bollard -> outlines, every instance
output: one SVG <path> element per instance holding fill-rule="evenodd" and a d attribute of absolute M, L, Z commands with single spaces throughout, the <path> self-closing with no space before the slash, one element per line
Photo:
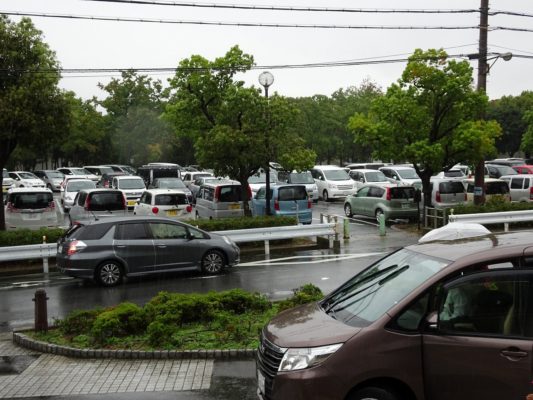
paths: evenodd
<path fill-rule="evenodd" d="M 381 236 L 385 236 L 386 234 L 385 215 L 383 214 L 379 214 L 377 217 L 379 231 L 379 235 Z"/>
<path fill-rule="evenodd" d="M 43 272 L 44 274 L 48 274 L 49 272 L 49 268 L 48 257 L 43 257 Z M 42 237 L 43 243 L 43 252 L 44 250 L 44 245 L 46 245 L 46 236 L 44 236 Z"/>
<path fill-rule="evenodd" d="M 35 296 L 33 300 L 35 303 L 35 326 L 34 328 L 36 332 L 48 332 L 47 304 L 48 298 L 44 289 L 40 289 L 35 292 Z"/>
<path fill-rule="evenodd" d="M 333 245 L 334 250 L 340 250 L 339 230 L 338 218 L 339 217 L 335 216 L 333 218 L 335 225 L 335 234 L 334 238 Z"/>
<path fill-rule="evenodd" d="M 346 239 L 350 239 L 350 231 L 349 220 L 346 218 L 344 218 L 343 223 L 343 238 Z"/>

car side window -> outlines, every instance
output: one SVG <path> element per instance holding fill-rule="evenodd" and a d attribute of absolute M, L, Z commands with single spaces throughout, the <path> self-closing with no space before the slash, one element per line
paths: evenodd
<path fill-rule="evenodd" d="M 78 192 L 77 196 L 77 200 L 74 201 L 74 203 L 79 205 L 80 206 L 84 206 L 87 197 L 87 193 L 83 192 Z"/>
<path fill-rule="evenodd" d="M 525 178 L 524 180 L 524 184 L 523 188 L 526 189 L 528 189 L 530 186 L 530 180 L 529 178 Z"/>
<path fill-rule="evenodd" d="M 439 318 L 438 331 L 448 334 L 526 337 L 533 338 L 533 297 L 532 284 L 533 272 L 524 270 L 518 271 L 506 270 L 489 271 L 462 278 L 444 286 L 438 312 Z"/>
<path fill-rule="evenodd" d="M 205 188 L 203 198 L 208 201 L 213 201 L 214 197 L 214 189 L 212 188 Z"/>
<path fill-rule="evenodd" d="M 380 198 L 384 194 L 385 190 L 381 188 L 375 187 L 371 187 L 368 193 L 368 196 L 371 197 Z"/>
<path fill-rule="evenodd" d="M 185 226 L 173 224 L 163 223 L 150 223 L 150 228 L 154 239 L 183 239 L 187 238 L 187 230 Z"/>
<path fill-rule="evenodd" d="M 356 197 L 368 197 L 369 193 L 369 187 L 362 187 L 357 193 Z"/>
<path fill-rule="evenodd" d="M 511 186 L 510 184 L 511 189 L 522 189 L 523 187 L 523 183 L 524 179 L 522 178 L 513 178 L 511 181 Z"/>
<path fill-rule="evenodd" d="M 115 239 L 120 240 L 133 240 L 150 239 L 149 235 L 147 234 L 146 227 L 144 223 L 128 223 L 124 224 L 118 224 L 115 233 Z"/>
<path fill-rule="evenodd" d="M 266 189 L 264 188 L 260 188 L 257 193 L 256 198 L 258 200 L 264 200 L 265 198 Z"/>

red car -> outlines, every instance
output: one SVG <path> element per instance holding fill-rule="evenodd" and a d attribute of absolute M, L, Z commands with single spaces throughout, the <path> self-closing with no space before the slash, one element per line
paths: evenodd
<path fill-rule="evenodd" d="M 520 174 L 533 174 L 533 165 L 523 165 L 519 166 L 513 166 L 512 168 Z"/>

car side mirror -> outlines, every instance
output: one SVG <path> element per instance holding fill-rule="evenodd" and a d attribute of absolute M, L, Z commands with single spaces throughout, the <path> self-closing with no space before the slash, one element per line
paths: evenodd
<path fill-rule="evenodd" d="M 426 317 L 425 322 L 427 329 L 432 331 L 436 331 L 438 327 L 438 312 L 436 311 L 431 311 Z"/>

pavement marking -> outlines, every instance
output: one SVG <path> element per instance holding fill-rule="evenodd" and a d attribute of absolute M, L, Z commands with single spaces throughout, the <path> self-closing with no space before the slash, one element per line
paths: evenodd
<path fill-rule="evenodd" d="M 311 264 L 324 263 L 332 261 L 339 261 L 358 258 L 362 258 L 386 254 L 382 252 L 375 252 L 371 253 L 345 254 L 335 255 L 337 254 L 325 255 L 309 255 L 295 256 L 272 259 L 262 260 L 238 264 L 238 266 L 250 266 L 273 265 L 296 265 Z M 293 261 L 296 260 L 301 260 L 303 259 L 310 259 L 307 261 Z"/>

